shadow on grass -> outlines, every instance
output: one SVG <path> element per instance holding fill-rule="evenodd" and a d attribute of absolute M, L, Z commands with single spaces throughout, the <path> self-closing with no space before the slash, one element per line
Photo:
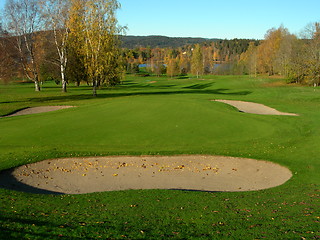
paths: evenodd
<path fill-rule="evenodd" d="M 63 235 L 56 234 L 47 230 L 52 229 L 59 229 L 61 226 L 61 224 L 58 224 L 47 221 L 42 221 L 34 219 L 26 218 L 28 216 L 22 216 L 15 214 L 15 217 L 5 216 L 0 216 L 0 223 L 10 223 L 10 227 L 7 227 L 3 224 L 0 225 L 0 239 L 24 239 L 27 235 L 29 237 L 25 239 L 65 239 L 72 240 L 78 239 L 80 238 L 70 237 Z M 25 230 L 31 227 L 29 226 L 36 226 L 38 230 L 40 226 L 44 230 L 41 232 L 37 232 L 30 230 Z M 67 227 L 73 229 L 74 227 L 68 225 Z M 21 225 L 25 227 L 21 228 Z"/>
<path fill-rule="evenodd" d="M 189 79 L 191 77 L 187 76 L 181 76 L 179 77 L 175 78 L 177 79 Z"/>
<path fill-rule="evenodd" d="M 210 87 L 215 83 L 210 82 L 212 83 L 195 84 L 190 86 L 185 87 L 183 88 L 192 89 L 205 89 Z"/>
<path fill-rule="evenodd" d="M 28 98 L 20 100 L 6 101 L 0 102 L 0 104 L 16 103 L 21 102 L 47 102 L 54 101 L 58 102 L 73 101 L 108 98 L 114 98 L 132 96 L 143 96 L 162 95 L 195 94 L 204 94 L 229 95 L 233 96 L 242 95 L 247 95 L 253 92 L 248 91 L 244 91 L 232 92 L 227 93 L 225 92 L 231 90 L 222 88 L 218 89 L 206 89 L 212 86 L 215 82 L 205 83 L 201 83 L 195 84 L 178 89 L 171 89 L 176 86 L 175 84 L 159 85 L 145 84 L 137 83 L 133 81 L 128 80 L 123 82 L 123 84 L 115 87 L 116 88 L 104 89 L 98 90 L 98 94 L 97 97 L 94 97 L 89 86 L 76 87 L 72 87 L 73 91 L 88 91 L 88 93 L 80 93 L 82 94 L 73 93 L 60 96 L 45 96 Z M 57 86 L 53 86 L 50 88 L 57 88 Z"/>
<path fill-rule="evenodd" d="M 66 193 L 52 191 L 38 188 L 25 184 L 24 183 L 19 181 L 14 177 L 13 173 L 14 169 L 8 169 L 10 170 L 5 170 L 1 172 L 0 173 L 0 188 L 8 190 L 20 191 L 21 192 L 36 194 L 46 194 L 59 195 L 63 195 Z M 172 188 L 168 188 L 168 190 L 180 191 L 191 192 L 222 192 L 220 191 L 216 191 L 200 190 L 194 189 Z"/>
<path fill-rule="evenodd" d="M 0 188 L 10 190 L 20 191 L 22 192 L 40 194 L 49 194 L 60 195 L 64 194 L 64 193 L 52 191 L 47 190 L 34 187 L 23 183 L 17 180 L 13 175 L 13 173 L 14 169 L 11 169 L 7 170 L 0 172 Z"/>
<path fill-rule="evenodd" d="M 67 96 L 52 96 L 48 97 L 30 98 L 26 101 L 33 102 L 40 102 L 61 101 L 72 101 L 83 100 L 96 99 L 115 98 L 133 96 L 141 96 L 164 95 L 175 95 L 182 94 L 180 95 L 189 94 L 207 94 L 231 96 L 242 96 L 247 95 L 253 93 L 250 91 L 240 91 L 236 92 L 226 93 L 223 91 L 227 91 L 230 89 L 216 89 L 212 90 L 189 90 L 167 91 L 144 92 L 136 92 L 124 93 L 126 92 L 118 93 L 104 93 L 100 94 L 98 93 L 97 97 L 94 97 L 90 94 L 71 95 Z"/>

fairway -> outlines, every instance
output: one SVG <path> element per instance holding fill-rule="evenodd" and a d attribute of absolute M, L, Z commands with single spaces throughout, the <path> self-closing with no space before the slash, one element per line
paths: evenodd
<path fill-rule="evenodd" d="M 37 194 L 1 189 L 0 237 L 44 239 L 42 238 L 117 238 L 159 238 L 262 239 L 314 239 L 319 237 L 319 185 L 320 97 L 320 89 L 293 85 L 271 85 L 278 80 L 267 78 L 251 78 L 247 76 L 205 76 L 203 80 L 191 78 L 140 77 L 128 75 L 125 81 L 117 87 L 100 89 L 96 98 L 91 96 L 90 87 L 84 85 L 79 87 L 69 86 L 69 93 L 60 93 L 60 87 L 51 82 L 44 83 L 42 92 L 34 93 L 32 84 L 13 84 L 0 86 L 0 115 L 6 115 L 23 108 L 43 106 L 75 106 L 57 111 L 0 118 L 0 171 L 49 159 L 115 156 L 147 156 L 213 155 L 262 160 L 288 168 L 293 174 L 292 178 L 280 186 L 263 190 L 246 192 L 214 192 L 158 189 L 98 192 L 76 195 Z M 211 100 L 213 99 L 233 100 L 260 103 L 286 113 L 295 113 L 300 116 L 261 115 L 239 112 L 235 107 Z"/>

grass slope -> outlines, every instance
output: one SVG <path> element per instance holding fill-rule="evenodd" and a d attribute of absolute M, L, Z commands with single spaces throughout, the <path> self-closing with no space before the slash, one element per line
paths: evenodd
<path fill-rule="evenodd" d="M 89 86 L 69 87 L 69 93 L 60 93 L 60 88 L 51 83 L 45 83 L 42 93 L 34 93 L 32 84 L 0 86 L 0 115 L 4 115 L 22 108 L 43 105 L 73 105 L 78 107 L 48 113 L 0 119 L 0 170 L 50 158 L 63 157 L 104 155 L 173 154 L 210 154 L 243 157 L 268 160 L 289 167 L 294 174 L 293 178 L 284 185 L 271 189 L 254 192 L 230 193 L 217 193 L 164 190 L 144 190 L 97 193 L 80 195 L 37 195 L 0 189 L 0 238 L 65 239 L 132 238 L 247 239 L 319 239 L 319 186 L 320 90 L 308 87 L 292 86 L 280 86 L 271 79 L 254 79 L 242 76 L 206 76 L 204 80 L 188 79 L 171 79 L 151 77 L 143 78 L 128 76 L 122 85 L 111 89 L 100 89 L 98 98 L 92 98 Z M 265 104 L 282 111 L 299 113 L 301 117 L 281 116 L 264 116 L 240 113 L 230 106 L 220 103 L 208 101 L 212 99 L 225 99 L 251 101 Z"/>

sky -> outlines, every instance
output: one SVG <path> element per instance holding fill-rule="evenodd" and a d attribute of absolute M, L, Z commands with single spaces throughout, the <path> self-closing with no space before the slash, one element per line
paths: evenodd
<path fill-rule="evenodd" d="M 195 37 L 212 38 L 231 39 L 236 38 L 263 39 L 267 31 L 272 28 L 277 28 L 282 25 L 288 29 L 292 34 L 299 34 L 307 24 L 314 22 L 320 21 L 320 0 L 217 0 L 118 0 L 121 4 L 121 8 L 117 13 L 119 24 L 128 28 L 126 35 L 146 36 L 151 35 L 160 35 L 172 37 Z M 6 0 L 0 0 L 0 10 L 4 5 Z"/>
<path fill-rule="evenodd" d="M 122 6 L 118 13 L 118 20 L 121 26 L 128 26 L 127 35 L 137 35 L 141 36 L 152 35 L 161 35 L 173 37 L 195 37 L 214 38 L 231 39 L 236 38 L 263 39 L 267 31 L 273 27 L 277 28 L 282 25 L 287 28 L 294 34 L 299 34 L 307 24 L 318 21 L 320 21 L 320 0 L 219 0 L 119 0 Z"/>

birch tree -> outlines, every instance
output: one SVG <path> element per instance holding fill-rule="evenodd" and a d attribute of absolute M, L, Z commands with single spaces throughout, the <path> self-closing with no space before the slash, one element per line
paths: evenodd
<path fill-rule="evenodd" d="M 192 74 L 195 74 L 199 79 L 199 75 L 202 73 L 203 73 L 204 66 L 203 61 L 203 57 L 202 50 L 199 44 L 196 44 L 195 49 L 194 47 L 191 61 L 191 68 Z"/>
<path fill-rule="evenodd" d="M 34 0 L 7 0 L 4 10 L 6 20 L 5 21 L 6 29 L 14 41 L 15 47 L 19 53 L 19 61 L 23 68 L 25 76 L 30 80 L 32 80 L 35 84 L 35 90 L 40 91 L 39 77 L 38 68 L 35 56 L 36 31 L 40 30 L 42 26 L 40 20 L 41 22 L 40 14 L 37 2 Z"/>
<path fill-rule="evenodd" d="M 307 70 L 307 78 L 308 82 L 312 84 L 315 87 L 320 85 L 320 23 L 318 22 L 317 22 L 309 24 L 304 31 L 304 38 L 309 40 L 304 42 L 306 42 L 306 47 L 308 54 L 308 55 L 304 60 L 306 64 Z"/>
<path fill-rule="evenodd" d="M 66 69 L 68 60 L 67 49 L 67 45 L 69 34 L 69 32 L 67 24 L 69 20 L 69 15 L 70 1 L 66 0 L 42 0 L 38 3 L 40 3 L 41 12 L 43 17 L 46 21 L 47 26 L 53 34 L 54 44 L 57 51 L 58 57 L 57 62 L 54 62 L 54 64 L 58 64 L 60 69 L 62 88 L 62 92 L 67 92 L 67 88 Z"/>
<path fill-rule="evenodd" d="M 167 58 L 166 56 L 165 62 L 167 66 L 167 76 L 170 76 L 172 79 L 175 75 L 176 76 L 180 73 L 179 68 L 179 61 L 178 59 L 173 57 L 174 56 L 168 56 Z"/>
<path fill-rule="evenodd" d="M 247 51 L 241 54 L 240 58 L 239 63 L 244 65 L 247 71 L 246 72 L 252 76 L 256 77 L 257 75 L 257 48 L 254 43 L 255 42 L 250 42 Z"/>
<path fill-rule="evenodd" d="M 98 87 L 103 83 L 110 85 L 117 84 L 120 80 L 122 72 L 120 58 L 119 41 L 118 36 L 122 30 L 117 23 L 115 12 L 121 5 L 115 0 L 72 0 L 73 4 L 71 16 L 70 27 L 71 35 L 75 42 L 73 46 L 78 53 L 82 56 L 87 75 L 92 83 L 93 89 L 93 95 L 96 96 Z"/>

